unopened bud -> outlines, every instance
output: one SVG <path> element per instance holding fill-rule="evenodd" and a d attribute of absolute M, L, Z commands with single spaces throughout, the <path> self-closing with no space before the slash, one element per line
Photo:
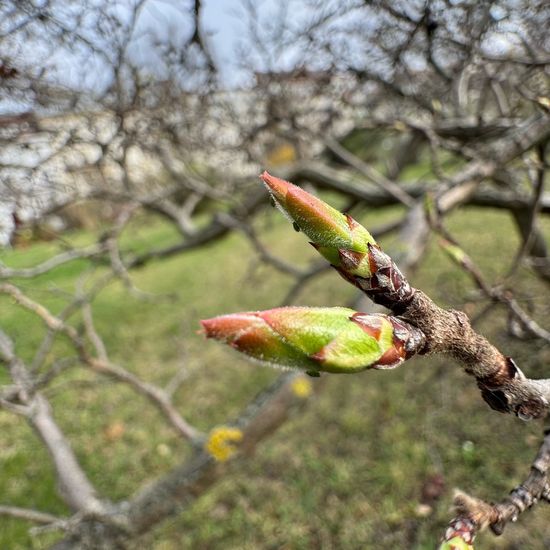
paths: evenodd
<path fill-rule="evenodd" d="M 275 201 L 286 216 L 290 218 L 295 228 L 300 230 L 310 238 L 312 246 L 337 270 L 344 279 L 361 289 L 375 301 L 398 312 L 404 308 L 412 296 L 413 290 L 390 257 L 382 251 L 368 231 L 350 216 L 341 213 L 323 201 L 295 185 L 264 172 L 261 177 Z"/>
<path fill-rule="evenodd" d="M 424 334 L 417 328 L 393 316 L 362 314 L 346 308 L 324 308 L 286 307 L 264 311 L 232 314 L 201 321 L 206 336 L 226 342 L 239 351 L 263 363 L 279 366 L 300 368 L 312 373 L 319 372 L 351 373 L 370 368 L 393 368 L 423 348 L 425 341 Z"/>

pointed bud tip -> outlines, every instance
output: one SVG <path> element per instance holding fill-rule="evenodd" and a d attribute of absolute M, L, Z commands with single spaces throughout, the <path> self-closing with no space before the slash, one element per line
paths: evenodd
<path fill-rule="evenodd" d="M 242 330 L 258 323 L 258 319 L 255 312 L 240 313 L 224 315 L 203 320 L 200 320 L 201 327 L 200 334 L 204 334 L 208 338 L 213 338 L 226 341 L 236 337 Z"/>
<path fill-rule="evenodd" d="M 292 184 L 286 181 L 271 175 L 265 170 L 259 177 L 264 183 L 275 197 L 278 201 L 283 201 L 289 188 L 293 186 Z"/>
<path fill-rule="evenodd" d="M 211 323 L 212 319 L 209 319 L 205 320 L 199 320 L 201 327 L 197 332 L 197 334 L 199 334 L 203 335 L 207 338 L 211 337 Z"/>

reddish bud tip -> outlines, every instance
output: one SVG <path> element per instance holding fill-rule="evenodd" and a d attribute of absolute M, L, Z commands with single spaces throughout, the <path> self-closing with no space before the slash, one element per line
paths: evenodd
<path fill-rule="evenodd" d="M 290 187 L 294 187 L 294 185 L 286 181 L 271 175 L 265 170 L 259 177 L 260 177 L 276 199 L 282 202 L 284 202 L 285 197 Z"/>
<path fill-rule="evenodd" d="M 207 338 L 213 338 L 227 341 L 233 338 L 242 331 L 253 325 L 256 316 L 255 313 L 242 313 L 240 314 L 233 314 L 216 317 L 200 321 L 204 332 Z"/>

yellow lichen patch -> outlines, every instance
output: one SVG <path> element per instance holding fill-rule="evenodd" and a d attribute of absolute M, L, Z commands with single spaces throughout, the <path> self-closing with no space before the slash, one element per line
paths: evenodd
<path fill-rule="evenodd" d="M 473 546 L 467 543 L 460 537 L 456 536 L 450 540 L 442 543 L 438 550 L 474 550 Z"/>
<path fill-rule="evenodd" d="M 205 445 L 205 450 L 220 463 L 226 461 L 234 455 L 237 450 L 234 444 L 241 441 L 243 437 L 243 432 L 237 428 L 225 426 L 220 426 L 213 429 L 210 433 Z"/>
<path fill-rule="evenodd" d="M 302 398 L 307 398 L 311 395 L 313 390 L 311 382 L 306 377 L 301 376 L 296 378 L 292 382 L 291 387 L 292 391 L 297 397 Z"/>

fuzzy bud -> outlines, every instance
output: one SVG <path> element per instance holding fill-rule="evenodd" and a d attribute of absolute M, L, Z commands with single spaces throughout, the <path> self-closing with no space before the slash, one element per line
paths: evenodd
<path fill-rule="evenodd" d="M 324 308 L 286 307 L 259 312 L 236 313 L 201 321 L 206 336 L 226 342 L 239 351 L 263 363 L 278 366 L 300 368 L 314 374 L 320 372 L 353 373 L 369 368 L 387 369 L 396 367 L 412 355 L 420 351 L 425 343 L 424 334 L 417 328 L 397 318 L 384 315 L 368 315 L 345 308 Z"/>
<path fill-rule="evenodd" d="M 400 313 L 411 299 L 413 291 L 408 282 L 389 256 L 382 251 L 368 231 L 350 216 L 341 213 L 323 201 L 295 185 L 264 172 L 261 177 L 275 202 L 296 227 L 311 239 L 311 244 L 321 255 L 325 257 L 344 279 L 361 289 L 374 301 L 391 309 L 396 313 Z"/>

